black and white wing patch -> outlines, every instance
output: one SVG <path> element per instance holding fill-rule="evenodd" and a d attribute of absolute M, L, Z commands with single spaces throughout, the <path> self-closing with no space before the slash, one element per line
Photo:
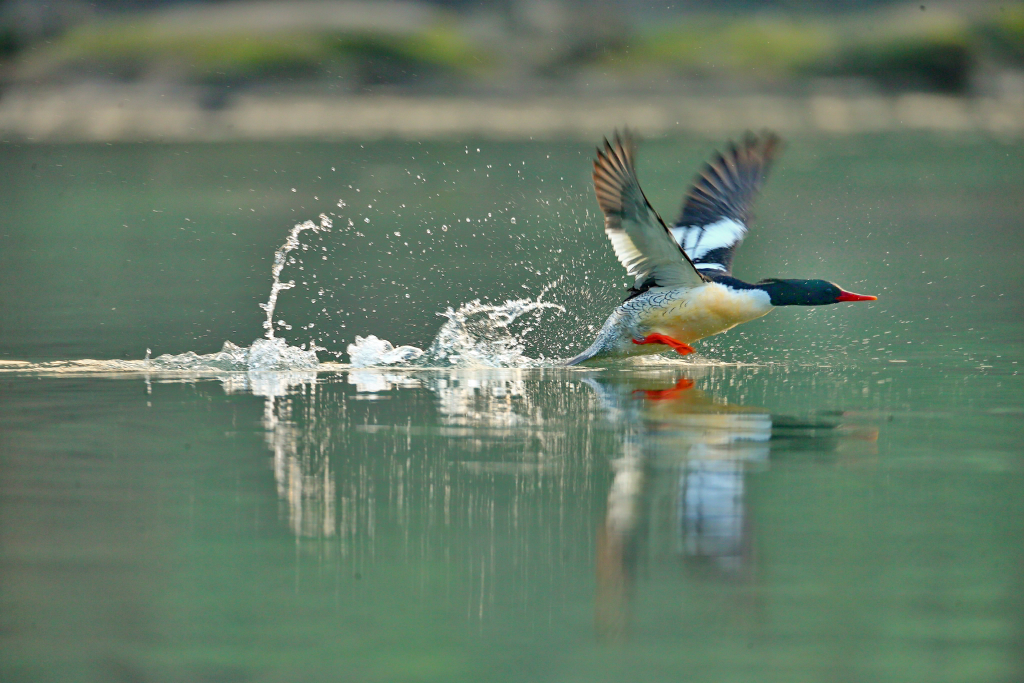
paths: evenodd
<path fill-rule="evenodd" d="M 759 137 L 749 132 L 740 144 L 731 143 L 725 153 L 718 153 L 704 167 L 685 198 L 681 216 L 671 230 L 673 236 L 699 271 L 709 276 L 730 274 L 734 251 L 746 235 L 750 219 L 750 208 L 765 178 L 780 144 L 779 138 L 775 134 L 767 133 Z"/>
<path fill-rule="evenodd" d="M 593 179 L 598 203 L 605 216 L 605 229 L 617 257 L 629 274 L 635 278 L 634 295 L 653 287 L 694 287 L 706 281 L 696 270 L 663 221 L 649 204 L 638 183 L 634 167 L 635 145 L 628 132 L 620 136 L 617 132 L 613 144 L 606 139 L 603 149 L 599 148 L 594 163 Z"/>

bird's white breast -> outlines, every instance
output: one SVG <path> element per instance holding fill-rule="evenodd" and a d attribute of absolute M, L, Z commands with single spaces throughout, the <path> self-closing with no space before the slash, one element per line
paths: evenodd
<path fill-rule="evenodd" d="M 662 292 L 662 296 L 653 295 L 637 309 L 635 320 L 640 331 L 646 334 L 655 333 L 665 334 L 683 342 L 691 342 L 727 330 L 736 325 L 763 316 L 772 309 L 768 293 L 757 289 L 734 289 L 722 284 L 711 282 L 699 287 Z M 638 301 L 648 295 L 644 295 L 632 301 Z"/>

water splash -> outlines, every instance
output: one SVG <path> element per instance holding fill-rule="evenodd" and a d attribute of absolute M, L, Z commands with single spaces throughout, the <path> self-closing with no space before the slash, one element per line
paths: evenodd
<path fill-rule="evenodd" d="M 457 311 L 449 307 L 446 312 L 439 314 L 447 319 L 426 351 L 410 346 L 395 347 L 388 341 L 373 336 L 356 338 L 355 343 L 348 345 L 347 349 L 352 367 L 367 367 L 412 364 L 423 367 L 530 367 L 545 364 L 544 358 L 534 359 L 525 355 L 522 338 L 533 329 L 528 327 L 517 335 L 509 328 L 516 320 L 529 313 L 539 314 L 548 309 L 566 310 L 561 305 L 542 301 L 546 289 L 535 299 L 510 300 L 501 305 L 491 305 L 475 300 L 462 304 Z"/>
<path fill-rule="evenodd" d="M 306 230 L 312 230 L 315 234 L 322 231 L 329 232 L 333 225 L 332 221 L 324 214 L 320 214 L 318 224 L 310 220 L 294 225 L 283 245 L 275 251 L 272 269 L 272 284 L 268 302 L 259 305 L 267 314 L 266 320 L 262 324 L 267 340 L 275 339 L 273 316 L 277 301 L 280 292 L 295 287 L 295 281 L 280 282 L 280 275 L 284 267 L 291 261 L 287 254 L 300 246 L 299 234 Z M 278 324 L 289 329 L 285 321 L 281 320 Z"/>
<path fill-rule="evenodd" d="M 520 367 L 540 364 L 543 360 L 526 357 L 521 340 L 532 330 L 528 327 L 518 335 L 511 332 L 510 325 L 519 318 L 529 313 L 552 309 L 564 312 L 565 308 L 557 304 L 544 302 L 538 297 L 537 301 L 528 299 L 510 300 L 499 306 L 483 304 L 478 300 L 465 303 L 456 312 L 450 308 L 442 315 L 447 318 L 425 354 L 426 359 L 437 365 L 492 367 Z"/>
<path fill-rule="evenodd" d="M 307 350 L 290 346 L 281 338 L 269 339 L 257 339 L 250 347 L 242 347 L 226 340 L 220 351 L 208 354 L 198 354 L 191 351 L 176 355 L 166 354 L 151 358 L 149 348 L 143 360 L 96 360 L 86 359 L 35 363 L 24 361 L 0 361 L 0 372 L 30 372 L 50 374 L 91 373 L 173 373 L 197 374 L 242 373 L 256 374 L 267 372 L 297 371 L 304 374 L 316 370 L 337 368 L 336 364 L 322 364 L 318 361 L 315 349 Z"/>
<path fill-rule="evenodd" d="M 159 371 L 245 371 L 249 372 L 312 369 L 317 368 L 320 364 L 317 358 L 315 349 L 306 350 L 288 345 L 282 337 L 270 339 L 257 339 L 250 347 L 241 347 L 229 341 L 224 342 L 221 351 L 209 354 L 197 354 L 192 351 L 177 355 L 165 354 L 149 360 L 147 353 L 145 369 Z"/>
<path fill-rule="evenodd" d="M 423 350 L 413 346 L 401 346 L 396 348 L 390 341 L 378 338 L 374 334 L 364 337 L 357 335 L 353 344 L 348 345 L 347 350 L 350 356 L 350 362 L 353 367 L 362 367 L 383 366 L 405 363 L 418 359 L 424 354 Z"/>
<path fill-rule="evenodd" d="M 250 377 L 231 380 L 241 389 L 268 396 L 278 395 L 293 384 L 312 382 L 307 373 L 323 369 L 338 369 L 338 364 L 320 364 L 316 351 L 327 351 L 314 343 L 290 346 L 285 338 L 275 336 L 275 325 L 286 330 L 292 328 L 283 320 L 273 320 L 280 292 L 296 287 L 295 280 L 281 281 L 283 268 L 297 262 L 290 252 L 303 247 L 300 234 L 307 230 L 316 233 L 331 231 L 332 220 L 322 213 L 318 223 L 310 220 L 294 225 L 283 243 L 274 253 L 270 294 L 266 303 L 258 304 L 267 314 L 262 326 L 266 334 L 246 348 L 227 341 L 216 353 L 202 354 L 191 351 L 179 354 L 165 354 L 152 358 L 149 348 L 142 360 L 64 361 L 37 364 L 18 361 L 0 361 L 0 372 L 131 372 L 154 373 L 247 373 Z M 524 341 L 535 328 L 528 322 L 516 323 L 531 313 L 539 320 L 545 310 L 554 309 L 564 312 L 564 306 L 542 300 L 546 293 L 559 283 L 561 279 L 547 285 L 535 299 L 508 300 L 500 305 L 484 304 L 478 299 L 463 304 L 456 310 L 449 308 L 438 316 L 447 318 L 426 350 L 411 346 L 394 346 L 390 341 L 371 335 L 357 337 L 346 349 L 354 368 L 389 366 L 485 368 L 525 368 L 549 365 L 556 359 L 532 358 L 525 354 Z M 269 380 L 259 373 L 301 373 L 293 380 L 285 378 Z"/>

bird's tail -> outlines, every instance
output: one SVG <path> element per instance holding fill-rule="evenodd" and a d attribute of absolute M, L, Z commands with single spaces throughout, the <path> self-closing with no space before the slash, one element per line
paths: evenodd
<path fill-rule="evenodd" d="M 598 355 L 600 349 L 599 345 L 596 343 L 583 352 L 565 363 L 566 366 L 573 366 L 578 365 Z"/>

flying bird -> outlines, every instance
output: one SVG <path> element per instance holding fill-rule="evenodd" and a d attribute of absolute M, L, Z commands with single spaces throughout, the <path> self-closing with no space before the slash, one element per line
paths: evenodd
<path fill-rule="evenodd" d="M 691 343 L 763 316 L 777 306 L 813 306 L 878 299 L 874 296 L 850 293 L 829 281 L 769 278 L 750 284 L 732 276 L 733 253 L 748 231 L 751 206 L 781 145 L 778 136 L 769 133 L 759 136 L 748 133 L 740 143 L 730 143 L 725 153 L 717 153 L 703 168 L 685 198 L 681 215 L 670 228 L 650 205 L 638 182 L 634 165 L 636 144 L 627 130 L 597 150 L 593 173 L 596 198 L 605 218 L 605 230 L 617 258 L 635 280 L 625 301 L 610 314 L 591 346 L 566 364 L 575 365 L 594 360 L 662 353 L 673 349 L 682 356 L 694 352 Z"/>

